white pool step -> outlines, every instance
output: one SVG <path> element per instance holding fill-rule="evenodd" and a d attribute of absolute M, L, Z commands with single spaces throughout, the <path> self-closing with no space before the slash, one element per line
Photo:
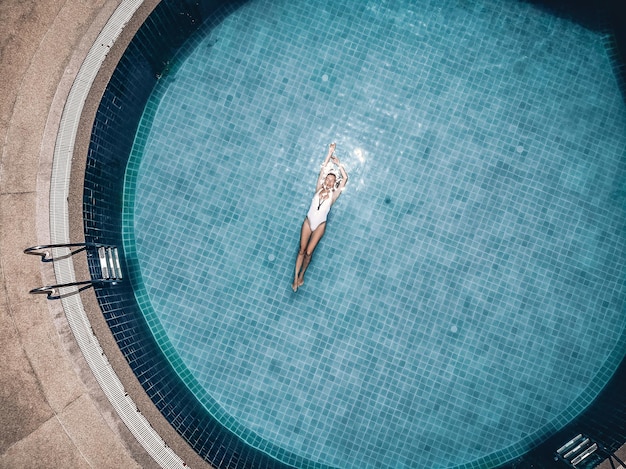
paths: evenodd
<path fill-rule="evenodd" d="M 103 280 L 120 280 L 123 278 L 122 271 L 120 264 L 119 256 L 117 247 L 113 246 L 102 246 L 98 248 L 98 254 L 100 262 L 101 275 Z"/>

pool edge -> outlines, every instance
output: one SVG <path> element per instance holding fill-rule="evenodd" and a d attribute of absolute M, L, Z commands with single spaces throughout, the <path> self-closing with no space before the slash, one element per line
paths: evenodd
<path fill-rule="evenodd" d="M 64 122 L 74 128 L 74 137 L 71 145 L 67 145 L 67 135 L 64 142 L 61 128 L 55 146 L 54 165 L 64 166 L 65 174 L 56 176 L 53 171 L 50 187 L 50 242 L 55 243 L 84 241 L 84 233 L 82 211 L 83 177 L 91 128 L 101 96 L 118 61 L 136 32 L 150 13 L 158 4 L 160 0 L 122 0 L 114 13 L 107 18 L 108 36 L 100 35 L 93 44 L 91 50 L 97 49 L 100 57 L 86 57 L 81 68 L 86 64 L 91 67 L 101 59 L 97 70 L 89 69 L 93 75 L 91 83 L 78 73 L 71 88 L 82 87 L 84 94 L 79 102 L 71 103 L 71 90 L 61 120 L 61 127 Z M 83 339 L 91 349 L 89 360 L 101 361 L 91 371 L 107 393 L 112 406 L 117 409 L 122 408 L 123 412 L 119 417 L 127 425 L 138 425 L 131 432 L 133 436 L 161 467 L 183 467 L 185 463 L 194 467 L 211 467 L 197 455 L 168 423 L 145 393 L 121 353 L 104 320 L 94 290 L 90 289 L 62 301 L 68 321 L 78 327 L 74 332 L 76 342 L 80 345 Z M 73 267 L 76 277 L 90 278 L 86 262 L 80 262 L 80 257 L 75 256 L 78 261 Z M 72 277 L 71 267 L 58 264 L 56 270 L 57 281 L 62 282 L 65 275 Z M 67 199 L 67 213 L 63 213 L 63 201 Z M 65 161 L 58 161 L 59 153 L 64 153 L 62 157 Z M 115 383 L 115 375 L 120 382 Z"/>

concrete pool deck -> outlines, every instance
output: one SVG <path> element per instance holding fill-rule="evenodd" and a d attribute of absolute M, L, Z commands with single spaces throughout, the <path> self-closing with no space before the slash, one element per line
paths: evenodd
<path fill-rule="evenodd" d="M 0 274 L 2 289 L 0 296 L 0 342 L 4 355 L 0 369 L 0 467 L 160 467 L 135 439 L 118 416 L 100 388 L 79 349 L 70 329 L 60 302 L 28 294 L 31 288 L 56 283 L 51 265 L 40 262 L 37 257 L 23 255 L 24 248 L 50 243 L 48 214 L 49 188 L 55 140 L 66 99 L 75 77 L 90 47 L 120 2 L 107 0 L 83 2 L 61 0 L 21 1 L 12 0 L 0 3 L 0 60 L 3 78 L 0 85 L 0 124 L 2 144 L 0 172 Z M 143 393 L 129 369 L 121 369 L 113 362 L 123 360 L 119 352 L 108 350 L 115 343 L 99 336 L 101 343 L 118 374 L 127 374 L 121 379 L 142 412 L 167 443 L 192 467 L 209 467 L 178 436 L 144 395 L 136 397 L 135 392 Z M 89 306 L 97 305 L 92 290 L 82 293 L 84 303 Z M 74 188 L 74 208 L 80 213 L 81 188 Z M 83 241 L 79 226 L 72 232 L 73 242 Z M 85 108 L 86 113 L 95 111 L 97 96 Z M 144 17 L 158 2 L 146 2 Z M 77 150 L 86 148 L 85 140 L 77 142 Z M 105 324 L 92 324 L 96 333 Z M 114 67 L 115 57 L 105 65 Z M 106 84 L 98 83 L 100 92 Z M 132 34 L 119 42 L 128 41 Z"/>
<path fill-rule="evenodd" d="M 102 28 L 120 2 L 116 0 L 95 0 L 89 3 L 70 0 L 19 1 L 7 0 L 0 3 L 0 65 L 2 72 L 0 87 L 0 123 L 2 146 L 0 165 L 0 278 L 2 289 L 0 296 L 0 342 L 4 356 L 0 368 L 0 467 L 159 467 L 136 441 L 115 412 L 97 383 L 81 353 L 69 328 L 61 303 L 27 293 L 32 288 L 55 282 L 52 266 L 22 253 L 24 248 L 49 243 L 48 224 L 49 185 L 55 139 L 64 105 L 75 76 L 87 52 Z M 142 411 L 171 447 L 192 467 L 208 467 L 175 433 L 151 404 L 130 372 L 97 310 L 97 303 L 91 289 L 80 295 L 90 311 L 94 329 L 110 360 Z M 89 129 L 82 129 L 82 140 L 77 143 L 77 154 L 85 154 Z M 72 199 L 80 217 L 80 188 L 75 187 Z M 80 222 L 74 219 L 74 242 L 82 241 Z M 97 103 L 92 102 L 86 112 L 93 112 Z M 626 451 L 623 447 L 619 454 L 624 460 Z M 600 467 L 611 467 L 606 461 Z"/>

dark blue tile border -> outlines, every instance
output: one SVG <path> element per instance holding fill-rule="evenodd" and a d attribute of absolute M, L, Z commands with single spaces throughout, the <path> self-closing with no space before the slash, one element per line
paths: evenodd
<path fill-rule="evenodd" d="M 86 241 L 108 243 L 123 247 L 121 214 L 124 173 L 139 121 L 150 93 L 158 77 L 168 72 L 171 59 L 184 41 L 204 23 L 216 21 L 243 2 L 231 2 L 224 8 L 224 2 L 214 1 L 163 0 L 145 22 L 131 42 L 109 82 L 98 109 L 92 131 L 86 166 L 83 202 L 83 210 Z M 104 316 L 122 352 L 148 395 L 164 416 L 201 457 L 218 467 L 279 469 L 287 466 L 248 446 L 214 420 L 179 379 L 155 341 L 137 303 L 129 281 L 113 286 L 103 286 L 95 289 Z M 626 380 L 626 362 L 622 362 L 616 374 L 594 402 L 567 426 L 536 446 L 524 456 L 502 466 L 507 469 L 555 467 L 553 451 L 576 433 L 583 432 L 600 441 L 612 452 L 626 441 L 626 401 L 622 393 Z M 623 92 L 625 83 L 624 50 L 624 31 L 617 31 L 613 36 L 615 69 Z M 97 267 L 91 264 L 92 274 Z"/>

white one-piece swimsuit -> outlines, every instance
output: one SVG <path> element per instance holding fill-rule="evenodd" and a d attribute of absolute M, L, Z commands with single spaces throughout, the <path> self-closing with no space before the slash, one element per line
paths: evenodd
<path fill-rule="evenodd" d="M 329 213 L 332 203 L 332 191 L 327 198 L 320 203 L 320 193 L 322 190 L 321 188 L 314 196 L 312 200 L 311 205 L 307 214 L 311 230 L 313 231 L 323 223 L 326 222 L 328 213 Z"/>

